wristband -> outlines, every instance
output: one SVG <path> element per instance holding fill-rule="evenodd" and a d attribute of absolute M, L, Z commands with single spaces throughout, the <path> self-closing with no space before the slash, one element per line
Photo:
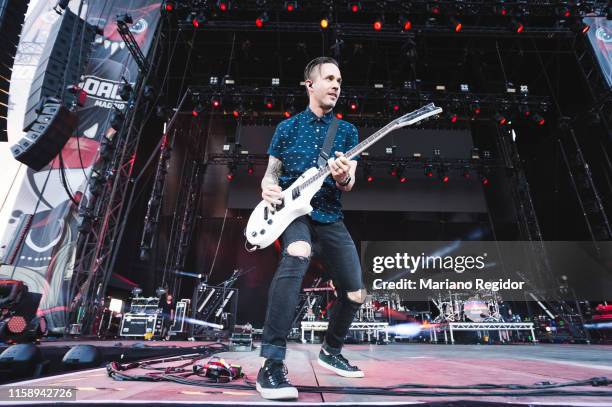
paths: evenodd
<path fill-rule="evenodd" d="M 350 183 L 352 179 L 350 175 L 348 175 L 344 181 L 338 183 L 340 186 L 345 187 Z"/>

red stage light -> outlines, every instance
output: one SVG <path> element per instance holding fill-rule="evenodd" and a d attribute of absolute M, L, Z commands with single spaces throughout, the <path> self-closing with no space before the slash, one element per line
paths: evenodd
<path fill-rule="evenodd" d="M 373 26 L 374 30 L 379 31 L 382 29 L 382 21 L 378 20 L 376 20 L 373 24 Z"/>
<path fill-rule="evenodd" d="M 352 110 L 356 110 L 357 108 L 357 104 L 355 103 L 351 103 L 350 105 L 350 109 Z"/>
<path fill-rule="evenodd" d="M 221 1 L 219 1 L 218 4 L 218 8 L 222 11 L 224 12 L 228 10 L 229 6 L 227 2 Z"/>
<path fill-rule="evenodd" d="M 477 108 L 474 109 L 474 113 L 475 115 L 479 115 L 481 113 L 481 109 L 477 107 Z"/>
<path fill-rule="evenodd" d="M 357 13 L 359 10 L 359 6 L 357 4 L 353 4 L 351 7 L 351 11 L 354 13 Z"/>
<path fill-rule="evenodd" d="M 263 20 L 262 18 L 258 18 L 255 20 L 255 24 L 258 28 L 262 28 L 264 24 Z"/>
<path fill-rule="evenodd" d="M 166 12 L 170 12 L 174 11 L 174 2 L 172 1 L 166 1 L 164 5 L 164 9 Z"/>
<path fill-rule="evenodd" d="M 195 17 L 192 21 L 192 23 L 195 28 L 199 28 L 199 20 L 196 18 Z"/>
<path fill-rule="evenodd" d="M 341 113 L 336 113 L 336 117 L 337 119 L 341 119 L 343 118 L 343 114 Z"/>
<path fill-rule="evenodd" d="M 372 175 L 368 175 L 367 178 L 367 182 L 373 182 L 374 178 Z"/>
<path fill-rule="evenodd" d="M 436 5 L 436 6 L 431 7 L 431 13 L 435 15 L 441 14 L 440 13 L 440 7 Z"/>
<path fill-rule="evenodd" d="M 447 175 L 443 176 L 442 181 L 444 183 L 448 183 L 449 179 L 449 177 L 450 176 Z"/>
<path fill-rule="evenodd" d="M 399 178 L 400 183 L 405 183 L 407 181 L 407 177 L 403 176 Z"/>
<path fill-rule="evenodd" d="M 482 179 L 482 184 L 486 186 L 489 185 L 489 181 L 487 177 L 483 176 Z"/>
<path fill-rule="evenodd" d="M 393 105 L 393 110 L 395 111 L 399 111 L 400 106 L 396 104 Z"/>
<path fill-rule="evenodd" d="M 286 9 L 289 13 L 290 12 L 294 11 L 294 7 L 293 4 L 289 3 L 289 5 L 288 3 Z"/>
<path fill-rule="evenodd" d="M 405 20 L 403 24 L 403 31 L 408 31 L 412 29 L 412 24 L 410 20 Z"/>
<path fill-rule="evenodd" d="M 458 119 L 458 116 L 455 114 L 454 113 L 451 117 L 451 121 L 452 123 L 456 123 Z"/>
<path fill-rule="evenodd" d="M 516 29 L 517 34 L 518 33 L 522 33 L 524 30 L 524 25 L 520 23 L 519 23 Z"/>
<path fill-rule="evenodd" d="M 265 108 L 272 109 L 273 105 L 273 103 L 271 102 L 267 102 L 265 106 L 267 107 Z"/>
<path fill-rule="evenodd" d="M 507 14 L 507 9 L 503 8 L 500 11 L 500 12 L 502 16 L 506 16 Z"/>
<path fill-rule="evenodd" d="M 234 175 L 233 172 L 229 172 L 228 174 L 227 172 L 226 178 L 228 181 L 232 181 L 234 179 Z"/>
<path fill-rule="evenodd" d="M 455 32 L 460 32 L 462 28 L 462 23 L 457 23 L 455 26 Z"/>
<path fill-rule="evenodd" d="M 192 115 L 193 117 L 197 117 L 199 113 L 195 110 L 192 110 Z"/>
<path fill-rule="evenodd" d="M 397 170 L 395 167 L 391 169 L 390 174 L 391 176 L 396 177 L 397 175 Z"/>
<path fill-rule="evenodd" d="M 238 110 L 234 110 L 232 113 L 235 118 L 238 118 L 240 116 L 240 112 Z"/>
<path fill-rule="evenodd" d="M 9 319 L 9 320 L 7 324 L 7 327 L 10 332 L 14 334 L 19 334 L 24 332 L 26 328 L 27 325 L 24 317 L 20 316 L 14 316 Z"/>
<path fill-rule="evenodd" d="M 220 101 L 216 99 L 215 98 L 212 102 L 212 106 L 215 108 L 218 108 L 220 105 Z"/>
<path fill-rule="evenodd" d="M 589 31 L 590 27 L 590 25 L 586 24 L 585 24 L 582 29 L 582 33 L 585 34 Z"/>
<path fill-rule="evenodd" d="M 287 118 L 291 117 L 291 113 L 288 111 L 284 111 L 283 114 L 285 118 Z"/>

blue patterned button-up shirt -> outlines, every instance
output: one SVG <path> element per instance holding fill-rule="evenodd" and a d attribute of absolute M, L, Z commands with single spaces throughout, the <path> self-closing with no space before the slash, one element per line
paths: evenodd
<path fill-rule="evenodd" d="M 280 188 L 287 189 L 303 172 L 312 167 L 316 167 L 320 152 L 333 117 L 331 111 L 320 118 L 307 107 L 304 111 L 278 124 L 267 153 L 283 161 L 282 174 L 279 179 Z M 320 191 L 316 193 L 311 202 L 314 209 L 310 215 L 313 220 L 322 223 L 331 223 L 343 219 L 342 208 L 340 200 L 341 192 L 336 186 L 332 177 L 328 176 L 325 180 L 323 186 Z M 335 158 L 335 151 L 346 152 L 358 144 L 358 131 L 355 126 L 340 119 L 330 156 Z"/>

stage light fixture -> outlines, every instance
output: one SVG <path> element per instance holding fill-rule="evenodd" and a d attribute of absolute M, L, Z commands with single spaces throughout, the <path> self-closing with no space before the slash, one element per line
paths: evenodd
<path fill-rule="evenodd" d="M 359 2 L 349 2 L 348 4 L 348 8 L 352 13 L 356 13 L 360 11 L 361 11 L 361 3 Z"/>
<path fill-rule="evenodd" d="M 412 28 L 412 24 L 411 20 L 404 16 L 400 16 L 399 21 L 400 26 L 403 32 L 410 31 Z"/>
<path fill-rule="evenodd" d="M 133 89 L 133 88 L 130 83 L 124 82 L 126 83 L 123 83 L 119 91 L 119 95 L 122 100 L 127 101 L 130 99 Z"/>
<path fill-rule="evenodd" d="M 353 98 L 349 100 L 348 105 L 349 109 L 354 112 L 358 110 L 359 106 L 359 102 L 358 102 L 357 98 Z"/>
<path fill-rule="evenodd" d="M 391 164 L 389 168 L 389 175 L 393 177 L 397 177 L 398 173 L 398 169 L 396 165 L 395 164 Z"/>
<path fill-rule="evenodd" d="M 424 168 L 424 175 L 427 177 L 433 177 L 433 167 L 430 165 L 426 165 Z"/>
<path fill-rule="evenodd" d="M 265 12 L 264 12 L 258 16 L 255 21 L 255 24 L 257 28 L 261 28 L 268 22 L 269 18 L 267 13 Z"/>
<path fill-rule="evenodd" d="M 248 162 L 247 165 L 247 174 L 252 175 L 254 174 L 254 166 L 252 162 Z"/>
<path fill-rule="evenodd" d="M 283 113 L 283 116 L 286 118 L 290 118 L 292 115 L 291 111 L 287 110 L 286 109 Z"/>
<path fill-rule="evenodd" d="M 545 124 L 545 120 L 540 114 L 536 113 L 531 116 L 531 120 L 533 121 L 540 126 L 542 126 Z"/>
<path fill-rule="evenodd" d="M 432 2 L 427 5 L 427 8 L 430 14 L 434 15 L 432 16 L 437 16 L 441 14 L 441 9 L 440 5 L 436 2 Z"/>
<path fill-rule="evenodd" d="M 517 33 L 522 33 L 524 30 L 524 24 L 515 18 L 512 18 L 512 19 L 509 26 L 511 30 Z"/>
<path fill-rule="evenodd" d="M 226 177 L 227 181 L 231 181 L 235 178 L 235 174 L 237 166 L 234 162 L 230 162 L 232 163 L 228 164 L 228 171 L 226 175 Z"/>
<path fill-rule="evenodd" d="M 502 2 L 499 3 L 501 4 L 495 5 L 493 9 L 495 14 L 502 16 L 506 16 L 508 14 L 508 10 L 506 6 Z"/>
<path fill-rule="evenodd" d="M 449 23 L 452 29 L 457 33 L 461 31 L 463 27 L 462 24 L 456 17 L 452 16 L 450 17 L 449 18 Z"/>
<path fill-rule="evenodd" d="M 580 20 L 576 20 L 571 24 L 570 28 L 574 33 L 579 34 L 585 34 L 589 31 L 590 27 L 591 26 L 587 24 Z"/>
<path fill-rule="evenodd" d="M 470 104 L 470 109 L 475 116 L 479 115 L 481 112 L 481 108 L 479 103 L 478 102 L 474 102 Z"/>
<path fill-rule="evenodd" d="M 211 98 L 210 102 L 212 107 L 215 109 L 219 108 L 221 105 L 221 97 L 218 95 L 213 95 Z"/>
<path fill-rule="evenodd" d="M 298 4 L 297 1 L 285 1 L 284 3 L 284 7 L 286 11 L 290 12 L 294 11 L 298 8 Z"/>
<path fill-rule="evenodd" d="M 439 180 L 443 183 L 448 183 L 449 181 L 449 177 L 446 170 L 443 166 L 442 166 L 438 168 L 437 172 Z"/>
<path fill-rule="evenodd" d="M 197 103 L 199 104 L 196 104 L 192 111 L 192 116 L 194 117 L 198 117 L 200 113 L 204 110 L 204 105 L 203 107 L 202 103 Z"/>
<path fill-rule="evenodd" d="M 218 83 L 218 77 L 216 76 L 211 76 L 209 79 L 209 84 L 212 85 L 217 85 Z"/>
<path fill-rule="evenodd" d="M 531 115 L 531 111 L 529 107 L 526 103 L 519 105 L 518 109 L 521 114 L 526 117 L 528 117 Z"/>
<path fill-rule="evenodd" d="M 274 106 L 274 100 L 272 96 L 266 96 L 264 99 L 264 106 L 268 109 L 272 109 Z"/>
<path fill-rule="evenodd" d="M 7 323 L 7 327 L 10 333 L 15 334 L 19 334 L 23 333 L 26 329 L 27 325 L 26 321 L 24 317 L 19 315 L 11 316 Z"/>
<path fill-rule="evenodd" d="M 337 119 L 343 119 L 343 114 L 341 112 L 337 112 L 335 115 Z"/>
<path fill-rule="evenodd" d="M 364 179 L 368 182 L 373 182 L 374 180 L 374 178 L 372 174 L 372 168 L 370 164 L 365 164 L 365 165 L 363 168 L 363 175 Z"/>
<path fill-rule="evenodd" d="M 408 179 L 406 175 L 404 174 L 405 168 L 403 165 L 399 165 L 397 169 L 397 177 L 400 183 L 404 183 L 407 182 Z"/>
<path fill-rule="evenodd" d="M 381 30 L 383 26 L 384 20 L 382 16 L 379 16 L 375 18 L 372 25 L 375 31 L 379 31 Z"/>
<path fill-rule="evenodd" d="M 198 14 L 192 13 L 191 16 L 191 22 L 193 26 L 197 29 L 198 28 L 206 22 L 206 19 L 204 15 L 202 14 Z"/>
<path fill-rule="evenodd" d="M 326 16 L 322 18 L 321 17 L 320 24 L 321 29 L 327 29 L 329 26 L 331 19 L 329 16 Z"/>
<path fill-rule="evenodd" d="M 119 109 L 115 108 L 111 114 L 110 121 L 111 126 L 114 130 L 118 131 L 120 130 L 125 118 L 123 113 Z"/>
<path fill-rule="evenodd" d="M 454 124 L 458 121 L 458 117 L 457 113 L 455 113 L 450 111 L 449 110 L 448 115 L 450 122 Z"/>
<path fill-rule="evenodd" d="M 490 183 L 490 181 L 488 177 L 489 173 L 489 168 L 487 167 L 483 167 L 480 171 L 480 179 L 481 183 L 485 186 L 488 186 Z"/>
<path fill-rule="evenodd" d="M 224 12 L 228 11 L 231 7 L 231 3 L 230 1 L 222 0 L 218 0 L 217 2 L 217 6 L 220 11 Z"/>
<path fill-rule="evenodd" d="M 171 0 L 166 0 L 162 2 L 162 7 L 161 7 L 163 11 L 170 13 L 174 11 L 176 7 L 176 5 L 175 1 Z"/>
<path fill-rule="evenodd" d="M 563 18 L 567 18 L 571 17 L 572 13 L 570 8 L 566 6 L 563 6 L 557 9 L 557 14 L 558 16 Z"/>
<path fill-rule="evenodd" d="M 497 112 L 494 114 L 494 118 L 495 120 L 498 124 L 503 126 L 503 125 L 507 124 L 507 119 L 504 115 L 499 112 Z"/>

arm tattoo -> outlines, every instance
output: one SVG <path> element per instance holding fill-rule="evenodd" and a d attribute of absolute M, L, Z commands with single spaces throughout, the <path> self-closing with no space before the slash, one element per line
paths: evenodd
<path fill-rule="evenodd" d="M 261 183 L 262 187 L 269 185 L 279 185 L 279 178 L 282 172 L 282 161 L 274 157 L 270 157 L 266 172 L 263 178 Z"/>

